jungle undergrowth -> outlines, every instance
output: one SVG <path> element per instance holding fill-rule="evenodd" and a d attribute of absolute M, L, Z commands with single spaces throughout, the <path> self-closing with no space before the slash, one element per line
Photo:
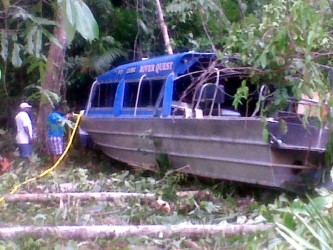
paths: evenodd
<path fill-rule="evenodd" d="M 148 193 L 153 193 L 170 204 L 171 211 L 166 213 L 158 209 L 148 202 L 144 202 L 134 199 L 127 202 L 121 201 L 116 203 L 106 202 L 72 200 L 68 201 L 39 203 L 28 202 L 4 203 L 0 215 L 1 226 L 28 225 L 42 226 L 65 225 L 100 225 L 104 224 L 113 225 L 153 225 L 160 224 L 165 225 L 186 223 L 197 224 L 210 224 L 233 223 L 240 224 L 264 222 L 278 222 L 289 225 L 289 217 L 286 211 L 279 211 L 283 208 L 287 208 L 294 203 L 295 198 L 281 192 L 272 191 L 261 188 L 238 185 L 234 183 L 217 181 L 195 177 L 170 170 L 166 170 L 164 175 L 157 175 L 153 172 L 132 169 L 125 165 L 115 161 L 111 161 L 100 153 L 92 152 L 85 157 L 81 157 L 78 151 L 73 150 L 65 161 L 65 167 L 60 171 L 56 170 L 51 174 L 35 181 L 21 188 L 18 193 L 34 193 L 59 192 L 60 186 L 65 183 L 70 183 L 75 192 L 93 192 L 110 191 Z M 269 249 L 281 249 L 289 245 L 274 229 L 254 234 L 238 235 L 231 237 L 224 237 L 216 235 L 203 238 L 197 237 L 192 238 L 177 236 L 169 238 L 152 238 L 143 236 L 120 239 L 96 239 L 92 241 L 67 241 L 51 238 L 42 239 L 29 236 L 13 240 L 0 241 L 0 249 L 107 249 L 139 249 L 146 245 L 153 249 L 175 249 L 190 248 L 196 246 L 202 249 L 238 248 L 245 249 L 255 249 L 259 246 Z M 47 168 L 47 159 L 39 159 L 27 166 L 15 161 L 11 170 L 0 176 L 0 195 L 7 195 L 12 186 L 40 173 Z M 190 195 L 181 198 L 176 195 L 178 191 L 198 191 L 197 195 Z"/>

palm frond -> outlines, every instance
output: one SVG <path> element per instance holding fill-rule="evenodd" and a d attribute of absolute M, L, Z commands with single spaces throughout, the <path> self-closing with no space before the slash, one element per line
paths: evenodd
<path fill-rule="evenodd" d="M 113 62 L 118 58 L 121 56 L 124 56 L 125 54 L 123 50 L 116 48 L 112 48 L 114 49 L 110 49 L 102 54 L 93 57 L 90 62 L 90 66 L 89 67 L 91 71 L 93 71 L 98 74 L 106 71 L 109 69 L 112 63 Z"/>
<path fill-rule="evenodd" d="M 41 97 L 45 97 L 51 105 L 53 108 L 54 106 L 54 104 L 59 102 L 61 99 L 61 97 L 57 94 L 47 89 L 42 88 L 41 86 L 31 85 L 27 87 L 30 88 L 34 88 L 38 89 Z"/>
<path fill-rule="evenodd" d="M 330 249 L 330 246 L 326 243 L 327 237 L 321 237 L 324 235 L 321 235 L 316 232 L 315 225 L 311 226 L 305 219 L 296 213 L 294 213 L 294 217 L 295 215 L 309 231 L 320 243 L 322 245 Z M 319 231 L 322 232 L 322 230 Z"/>
<path fill-rule="evenodd" d="M 283 225 L 279 223 L 276 223 L 277 228 L 278 226 L 278 231 L 281 235 L 283 237 L 297 249 L 305 249 L 303 248 L 309 249 L 318 250 L 320 249 L 315 246 L 309 241 L 299 235 L 295 232 L 291 230 Z"/>
<path fill-rule="evenodd" d="M 330 211 L 332 203 L 332 194 L 325 194 L 325 195 L 314 198 L 308 197 L 309 201 L 307 204 L 303 203 L 304 208 L 300 210 L 292 207 L 283 210 L 277 211 L 282 213 L 292 213 L 294 220 L 294 229 L 280 223 L 276 222 L 278 234 L 284 239 L 293 247 L 297 249 L 301 246 L 307 249 L 332 249 L 333 245 L 333 218 Z"/>

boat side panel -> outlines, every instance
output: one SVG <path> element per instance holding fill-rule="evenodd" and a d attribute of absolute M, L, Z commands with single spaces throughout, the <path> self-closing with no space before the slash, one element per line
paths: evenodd
<path fill-rule="evenodd" d="M 288 183 L 302 183 L 305 176 L 310 178 L 313 172 L 320 173 L 316 170 L 323 165 L 323 153 L 300 150 L 292 151 L 278 148 L 263 141 L 262 134 L 263 125 L 260 119 L 242 118 L 192 119 L 176 118 L 172 119 L 150 118 L 100 118 L 85 117 L 82 124 L 102 150 L 109 156 L 132 165 L 147 168 L 154 167 L 156 163 L 156 158 L 160 153 L 167 154 L 173 168 L 180 168 L 184 171 L 201 176 L 259 184 L 278 187 L 288 188 Z"/>
<path fill-rule="evenodd" d="M 167 154 L 173 167 L 178 168 L 186 167 L 187 172 L 202 176 L 275 186 L 275 182 L 272 168 L 270 166 L 271 160 L 270 147 L 262 139 L 262 124 L 260 120 L 220 119 L 203 120 L 197 119 L 139 119 L 85 118 L 83 122 L 84 126 L 91 135 L 96 143 L 100 145 L 105 153 L 112 157 L 130 164 L 145 167 L 155 165 L 156 157 L 159 153 Z"/>

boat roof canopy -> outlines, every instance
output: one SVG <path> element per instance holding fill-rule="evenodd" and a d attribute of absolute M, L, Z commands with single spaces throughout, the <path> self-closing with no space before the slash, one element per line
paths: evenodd
<path fill-rule="evenodd" d="M 171 73 L 174 73 L 176 75 L 183 74 L 200 59 L 210 60 L 216 57 L 214 53 L 206 53 L 186 52 L 183 53 L 175 54 L 157 57 L 127 64 L 122 65 L 115 68 L 97 77 L 97 81 L 100 83 L 105 83 L 118 82 L 122 79 L 129 80 L 135 80 L 139 79 L 144 75 L 149 78 L 162 78 L 167 76 Z"/>

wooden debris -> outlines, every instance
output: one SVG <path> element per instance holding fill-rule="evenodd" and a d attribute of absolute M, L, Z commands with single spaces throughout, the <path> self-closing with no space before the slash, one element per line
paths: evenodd
<path fill-rule="evenodd" d="M 168 225 L 151 225 L 129 226 L 113 226 L 105 225 L 83 226 L 54 226 L 38 227 L 26 226 L 4 227 L 0 227 L 0 240 L 13 239 L 19 237 L 29 236 L 40 237 L 56 237 L 67 240 L 72 239 L 82 240 L 93 239 L 97 237 L 103 237 L 110 238 L 121 237 L 146 236 L 164 238 L 172 235 L 176 235 L 184 237 L 192 237 L 212 235 L 217 234 L 221 234 L 226 236 L 230 236 L 238 234 L 246 234 L 264 231 L 273 228 L 273 224 L 265 224 L 264 223 L 251 225 L 247 224 L 239 225 L 232 224 L 214 225 L 194 225 L 190 224 Z"/>
<path fill-rule="evenodd" d="M 7 170 L 11 168 L 11 164 L 9 160 L 6 158 L 5 157 L 3 158 L 0 157 L 0 174 L 4 173 Z"/>
<path fill-rule="evenodd" d="M 202 249 L 202 247 L 200 246 L 195 242 L 190 239 L 185 239 L 183 242 L 183 243 L 185 246 L 186 247 L 190 249 Z"/>
<path fill-rule="evenodd" d="M 190 196 L 194 196 L 196 197 L 198 196 L 200 197 L 204 195 L 208 196 L 212 194 L 208 191 L 196 190 L 191 190 L 189 191 L 179 191 L 175 194 L 180 197 Z"/>
<path fill-rule="evenodd" d="M 171 212 L 171 208 L 169 203 L 161 199 L 156 199 L 158 200 L 154 201 L 152 205 L 157 209 L 162 211 L 166 213 L 170 213 Z"/>

